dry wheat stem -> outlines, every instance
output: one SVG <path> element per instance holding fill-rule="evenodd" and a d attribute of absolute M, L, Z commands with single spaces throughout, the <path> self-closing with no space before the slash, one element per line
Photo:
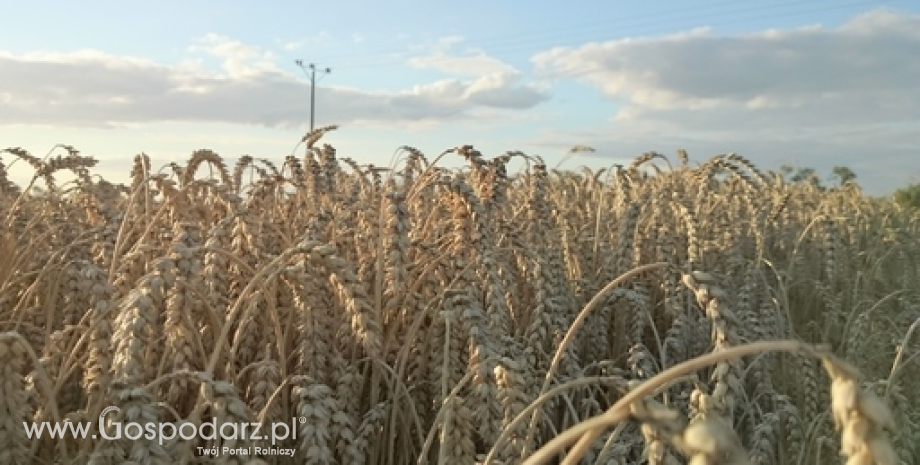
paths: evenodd
<path fill-rule="evenodd" d="M 651 394 L 662 385 L 677 377 L 688 375 L 700 369 L 719 362 L 767 351 L 802 352 L 815 352 L 808 345 L 799 341 L 780 341 L 758 342 L 732 347 L 720 352 L 710 353 L 674 366 L 651 378 L 635 389 L 629 392 L 603 414 L 578 424 L 556 437 L 528 458 L 522 465 L 537 465 L 546 463 L 566 446 L 572 442 L 579 441 L 566 457 L 562 465 L 572 465 L 582 458 L 590 444 L 602 433 L 605 428 L 625 420 L 629 414 L 629 405 Z"/>
<path fill-rule="evenodd" d="M 893 449 L 909 464 L 920 461 L 918 382 L 905 374 L 920 356 L 914 334 L 920 323 L 920 219 L 884 199 L 865 197 L 855 185 L 822 188 L 767 175 L 738 154 L 723 154 L 691 167 L 687 153 L 679 151 L 680 165 L 653 151 L 604 170 L 558 171 L 541 158 L 513 152 L 489 159 L 469 144 L 442 152 L 432 164 L 417 148 L 400 148 L 387 169 L 359 164 L 319 141 L 326 128 L 304 136 L 304 154 L 275 161 L 245 155 L 230 170 L 216 153 L 199 149 L 185 162 L 153 167 L 145 154 L 135 156 L 128 185 L 114 185 L 87 172 L 95 162 L 69 147 L 41 158 L 15 148 L 0 151 L 36 171 L 28 186 L 47 186 L 42 193 L 18 188 L 0 161 L 0 328 L 16 331 L 40 357 L 4 357 L 10 421 L 87 421 L 112 402 L 135 411 L 125 418 L 200 423 L 218 409 L 226 422 L 236 412 L 264 423 L 304 413 L 317 423 L 302 430 L 311 435 L 282 445 L 301 449 L 299 458 L 264 457 L 274 465 L 293 465 L 311 456 L 325 463 L 490 463 L 520 463 L 582 420 L 618 412 L 616 432 L 588 441 L 599 430 L 584 429 L 568 441 L 568 464 L 579 457 L 608 465 L 644 460 L 662 465 L 687 461 L 709 464 L 722 451 L 741 461 L 737 438 L 757 465 L 823 463 L 842 450 L 852 463 L 870 458 L 893 461 Z M 191 441 L 174 440 L 160 448 L 94 440 L 26 440 L 9 427 L 0 437 L 5 462 L 115 464 L 132 455 L 140 461 L 201 462 Z M 611 409 L 626 390 L 628 372 L 639 381 L 727 345 L 788 338 L 831 347 L 861 372 L 808 345 L 791 357 L 765 352 L 705 368 L 709 382 L 694 382 L 702 373 L 668 379 L 628 409 Z M 692 270 L 706 270 L 720 282 L 687 290 L 679 278 Z M 666 270 L 645 273 L 609 290 L 617 275 L 649 263 L 668 263 Z M 736 439 L 716 422 L 676 429 L 717 414 L 723 398 Z M 654 399 L 680 414 L 680 422 L 636 409 Z M 458 169 L 436 166 L 448 153 L 467 162 Z M 59 186 L 54 173 L 71 170 L 77 179 Z M 825 404 L 829 387 L 835 422 L 841 429 L 836 435 Z M 0 347 L 19 354 L 25 345 L 7 339 Z M 522 160 L 525 170 L 508 174 L 510 160 Z M 886 419 L 880 399 L 890 400 L 893 414 Z M 890 419 L 901 426 L 888 442 Z M 135 377 L 129 384 L 117 383 L 118 373 Z M 445 323 L 438 310 L 457 318 Z"/>
<path fill-rule="evenodd" d="M 582 377 L 565 383 L 555 387 L 542 394 L 516 415 L 514 419 L 510 422 L 497 439 L 481 465 L 489 465 L 494 458 L 494 456 L 505 444 L 518 426 L 521 425 L 531 412 L 541 407 L 548 401 L 554 397 L 578 387 L 587 386 L 603 383 L 612 382 L 622 383 L 623 379 L 619 376 L 594 376 L 590 377 Z"/>
<path fill-rule="evenodd" d="M 584 321 L 590 314 L 593 310 L 606 300 L 612 290 L 618 287 L 624 282 L 643 272 L 656 270 L 670 266 L 668 263 L 655 263 L 637 267 L 623 274 L 609 283 L 595 295 L 579 313 L 568 329 L 564 337 L 558 346 L 545 376 L 539 395 L 544 394 L 548 389 L 560 361 L 565 350 L 572 340 Z M 539 413 L 535 412 L 534 417 L 531 422 L 530 432 L 534 430 Z"/>

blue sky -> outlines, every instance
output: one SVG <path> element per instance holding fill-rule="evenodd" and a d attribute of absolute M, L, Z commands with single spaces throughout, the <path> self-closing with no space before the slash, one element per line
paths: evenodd
<path fill-rule="evenodd" d="M 670 155 L 685 147 L 696 162 L 727 151 L 742 154 L 767 170 L 785 163 L 813 167 L 827 175 L 835 164 L 852 167 L 869 193 L 883 194 L 909 182 L 920 182 L 920 59 L 920 1 L 879 2 L 838 0 L 737 2 L 706 0 L 660 2 L 610 1 L 500 1 L 431 2 L 396 0 L 387 2 L 195 2 L 11 2 L 3 7 L 5 24 L 0 33 L 0 147 L 22 147 L 41 157 L 57 143 L 69 144 L 101 160 L 97 172 L 114 181 L 125 181 L 133 155 L 144 151 L 158 164 L 184 160 L 195 150 L 208 147 L 230 160 L 244 154 L 278 160 L 289 154 L 309 125 L 309 82 L 295 59 L 333 69 L 317 83 L 316 125 L 340 124 L 326 139 L 344 157 L 385 166 L 402 144 L 419 148 L 431 158 L 452 147 L 471 143 L 489 157 L 513 149 L 540 156 L 554 167 L 573 145 L 589 145 L 597 152 L 567 159 L 566 168 L 609 166 L 650 150 Z M 25 172 L 21 164 L 12 171 L 19 177 Z"/>

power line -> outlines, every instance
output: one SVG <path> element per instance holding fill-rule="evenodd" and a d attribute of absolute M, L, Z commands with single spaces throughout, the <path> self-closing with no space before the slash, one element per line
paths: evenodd
<path fill-rule="evenodd" d="M 749 8 L 721 11 L 714 14 L 698 15 L 687 15 L 682 13 L 697 11 L 703 8 L 671 10 L 657 14 L 647 14 L 615 19 L 602 20 L 550 29 L 544 29 L 538 32 L 509 35 L 494 36 L 466 41 L 466 44 L 484 47 L 492 54 L 497 53 L 523 51 L 548 40 L 575 40 L 600 27 L 609 28 L 622 23 L 625 27 L 617 26 L 615 30 L 620 35 L 629 31 L 664 32 L 674 27 L 666 27 L 662 17 L 678 15 L 682 20 L 691 20 L 704 21 L 713 18 L 725 18 L 726 22 L 734 23 L 803 14 L 837 10 L 853 7 L 888 4 L 897 2 L 862 1 L 843 3 L 832 2 L 821 7 L 801 8 L 782 8 L 792 6 L 806 6 L 799 1 Z M 336 58 L 346 58 L 336 67 L 341 68 L 368 68 L 394 66 L 406 50 L 394 51 L 360 54 L 340 55 Z M 652 18 L 656 19 L 637 23 L 631 20 L 637 18 Z M 711 8 L 725 4 L 718 3 L 704 6 Z M 348 63 L 353 57 L 359 60 Z"/>
<path fill-rule="evenodd" d="M 310 106 L 310 131 L 314 131 L 315 99 L 316 76 L 317 70 L 315 64 L 311 63 L 305 68 L 303 61 L 298 59 L 294 62 L 306 72 L 310 78 L 311 83 Z M 324 74 L 328 74 L 332 71 L 328 67 L 319 71 Z M 309 67 L 309 73 L 307 70 Z"/>
<path fill-rule="evenodd" d="M 526 32 L 511 34 L 502 34 L 480 37 L 467 43 L 479 44 L 511 42 L 520 42 L 522 38 L 526 40 L 529 37 L 540 39 L 558 36 L 561 31 L 577 30 L 581 32 L 592 26 L 607 26 L 620 23 L 631 22 L 636 19 L 649 18 L 661 19 L 662 16 L 673 16 L 677 15 L 684 17 L 684 13 L 695 12 L 702 10 L 715 8 L 726 5 L 737 5 L 737 1 L 725 1 L 689 8 L 683 8 L 679 9 L 671 8 L 662 11 L 652 12 L 617 18 L 610 18 L 566 25 L 550 28 L 543 28 L 538 31 Z M 349 60 L 357 58 L 373 58 L 400 53 L 403 50 L 391 50 L 393 51 L 373 52 L 337 55 L 337 58 Z M 790 2 L 772 6 L 796 5 L 802 3 L 798 1 Z M 654 24 L 661 24 L 658 20 Z M 764 9 L 760 7 L 755 10 Z"/>

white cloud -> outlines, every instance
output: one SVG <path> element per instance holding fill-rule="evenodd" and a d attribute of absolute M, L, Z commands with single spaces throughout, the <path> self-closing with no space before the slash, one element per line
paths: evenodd
<path fill-rule="evenodd" d="M 121 124 L 173 121 L 198 122 L 221 122 L 273 126 L 301 126 L 307 113 L 309 86 L 299 73 L 281 71 L 275 64 L 275 56 L 264 50 L 223 36 L 208 35 L 194 43 L 189 49 L 197 58 L 173 65 L 91 51 L 68 54 L 17 55 L 0 52 L 0 87 L 5 108 L 0 114 L 0 125 L 41 124 L 76 126 L 109 126 Z M 516 110 L 530 108 L 546 100 L 546 94 L 519 84 L 519 76 L 505 73 L 468 80 L 455 76 L 398 92 L 378 93 L 340 87 L 325 87 L 317 93 L 317 112 L 327 122 L 341 124 L 357 121 L 381 121 L 391 123 L 456 119 L 481 114 L 482 109 Z M 221 72 L 211 71 L 205 63 L 218 60 Z"/>
<path fill-rule="evenodd" d="M 578 79 L 590 84 L 611 100 L 612 124 L 583 135 L 587 145 L 634 147 L 637 154 L 653 149 L 666 152 L 691 144 L 706 152 L 735 151 L 773 163 L 795 161 L 827 170 L 836 164 L 860 167 L 868 183 L 882 190 L 914 156 L 920 141 L 920 60 L 916 59 L 920 44 L 920 16 L 901 15 L 883 9 L 866 13 L 835 29 L 815 26 L 722 37 L 705 28 L 676 35 L 585 44 L 574 48 L 556 48 L 537 55 L 531 59 L 541 75 L 556 79 Z"/>
<path fill-rule="evenodd" d="M 432 69 L 451 76 L 467 76 L 476 78 L 466 86 L 458 97 L 484 106 L 493 107 L 518 108 L 523 109 L 532 107 L 534 103 L 545 98 L 546 89 L 532 84 L 521 85 L 522 73 L 511 66 L 479 50 L 469 50 L 463 55 L 451 54 L 451 49 L 465 40 L 458 36 L 448 36 L 437 39 L 427 54 L 410 58 L 407 64 L 418 69 Z M 446 81 L 455 86 L 457 81 Z"/>
<path fill-rule="evenodd" d="M 272 53 L 224 36 L 213 34 L 209 34 L 199 39 L 188 49 L 193 52 L 202 52 L 222 60 L 222 68 L 228 73 L 228 77 L 235 78 L 240 78 L 248 76 L 257 76 L 264 72 L 277 71 Z"/>
<path fill-rule="evenodd" d="M 513 68 L 504 63 L 481 52 L 470 56 L 453 56 L 443 52 L 437 52 L 433 54 L 409 59 L 410 66 L 421 69 L 433 69 L 444 73 L 456 75 L 479 76 L 485 74 L 512 74 L 516 72 Z"/>
<path fill-rule="evenodd" d="M 408 59 L 408 64 L 412 67 L 419 69 L 430 69 L 451 75 L 472 76 L 497 75 L 518 75 L 519 71 L 507 64 L 495 58 L 488 55 L 480 49 L 466 48 L 459 54 L 454 50 L 466 40 L 460 36 L 444 36 L 438 38 L 431 43 L 416 45 L 414 48 L 423 54 Z"/>
<path fill-rule="evenodd" d="M 715 107 L 722 105 L 744 105 L 753 100 L 777 106 L 798 106 L 831 101 L 843 104 L 856 92 L 863 94 L 879 91 L 886 98 L 892 91 L 915 92 L 920 88 L 920 60 L 915 59 L 916 50 L 920 50 L 920 17 L 899 16 L 886 11 L 876 11 L 859 17 L 837 29 L 807 28 L 730 37 L 717 36 L 707 29 L 694 30 L 689 33 L 658 38 L 630 39 L 588 44 L 572 49 L 557 48 L 534 56 L 533 62 L 541 72 L 559 78 L 581 78 L 595 85 L 612 97 L 628 97 L 632 105 L 652 109 Z M 880 105 L 892 103 L 883 98 Z"/>

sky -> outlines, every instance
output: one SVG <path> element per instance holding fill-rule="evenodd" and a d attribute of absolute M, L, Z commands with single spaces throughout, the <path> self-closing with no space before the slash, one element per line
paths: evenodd
<path fill-rule="evenodd" d="M 431 160 L 452 147 L 471 144 L 489 158 L 514 150 L 543 158 L 550 167 L 595 169 L 625 162 L 652 150 L 675 159 L 677 149 L 686 149 L 693 163 L 734 151 L 767 171 L 786 165 L 815 168 L 825 178 L 835 165 L 851 167 L 867 194 L 885 195 L 920 178 L 920 1 L 774 0 L 751 2 L 705 0 L 643 1 L 490 1 L 438 2 L 414 0 L 314 2 L 175 1 L 140 2 L 86 1 L 1 2 L 4 22 L 0 32 L 0 148 L 21 147 L 40 158 L 59 144 L 67 144 L 100 161 L 93 171 L 114 182 L 126 182 L 134 155 L 145 152 L 156 166 L 186 161 L 196 149 L 211 149 L 231 162 L 244 154 L 279 162 L 292 153 L 310 125 L 310 79 L 297 60 L 331 72 L 316 74 L 315 126 L 339 125 L 322 140 L 336 147 L 338 156 L 387 167 L 403 145 L 418 148 Z M 9 168 L 19 183 L 31 174 L 23 162 Z M 566 156 L 573 146 L 590 146 L 595 152 Z M 444 166 L 460 166 L 460 158 L 446 158 Z"/>

